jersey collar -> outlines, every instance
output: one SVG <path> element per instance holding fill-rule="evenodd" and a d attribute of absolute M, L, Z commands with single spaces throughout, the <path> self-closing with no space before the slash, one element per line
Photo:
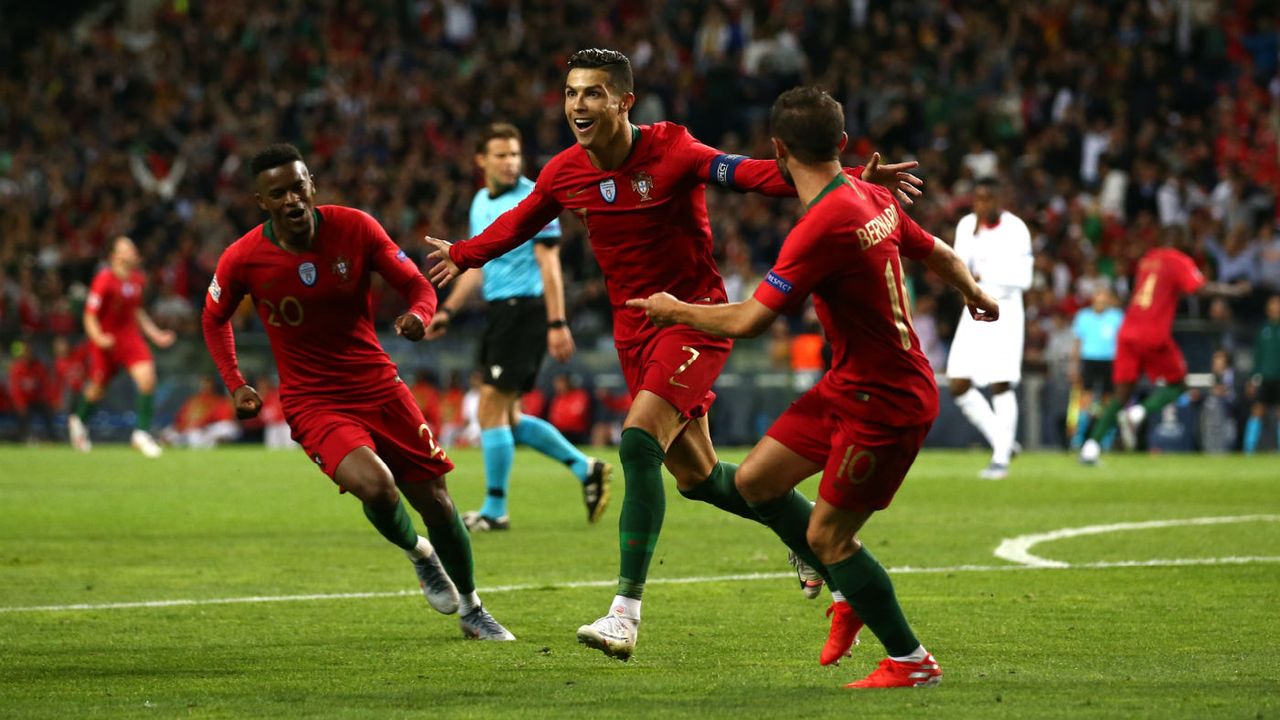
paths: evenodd
<path fill-rule="evenodd" d="M 269 219 L 263 223 L 263 234 L 270 242 L 286 252 L 290 252 L 281 245 L 276 235 L 272 220 Z M 313 210 L 316 233 L 318 234 L 321 225 L 323 221 L 323 217 L 318 208 Z"/>
<path fill-rule="evenodd" d="M 806 210 L 812 208 L 828 194 L 843 185 L 847 185 L 852 186 L 852 183 L 842 169 L 820 192 L 806 207 Z"/>

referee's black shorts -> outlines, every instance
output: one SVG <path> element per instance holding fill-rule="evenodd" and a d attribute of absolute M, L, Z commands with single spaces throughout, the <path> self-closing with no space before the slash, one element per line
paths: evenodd
<path fill-rule="evenodd" d="M 505 392 L 525 393 L 533 388 L 546 351 L 547 320 L 544 299 L 540 297 L 516 297 L 489 302 L 487 312 L 487 326 L 480 346 L 479 363 L 485 383 Z"/>
<path fill-rule="evenodd" d="M 1113 362 L 1101 360 L 1081 360 L 1081 381 L 1084 389 L 1105 394 L 1110 393 L 1113 389 L 1113 379 L 1112 374 Z"/>

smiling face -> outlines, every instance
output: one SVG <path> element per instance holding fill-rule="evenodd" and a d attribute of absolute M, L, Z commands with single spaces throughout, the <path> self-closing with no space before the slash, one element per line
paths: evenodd
<path fill-rule="evenodd" d="M 621 93 L 609 84 L 609 75 L 606 70 L 597 68 L 574 68 L 568 72 L 565 89 L 565 114 L 578 144 L 588 151 L 601 154 L 620 141 L 625 143 L 630 124 L 628 113 L 635 99 L 634 93 Z"/>
<path fill-rule="evenodd" d="M 255 196 L 260 207 L 267 212 L 277 232 L 291 240 L 306 243 L 315 232 L 314 203 L 315 189 L 312 177 L 302 161 L 294 161 L 264 170 L 257 175 Z"/>

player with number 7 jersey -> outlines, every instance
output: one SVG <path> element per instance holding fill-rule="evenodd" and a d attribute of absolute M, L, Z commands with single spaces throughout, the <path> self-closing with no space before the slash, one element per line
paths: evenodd
<path fill-rule="evenodd" d="M 239 372 L 230 320 L 246 294 L 251 296 L 271 343 L 280 377 L 281 406 L 294 438 L 335 485 L 361 500 L 366 517 L 387 540 L 401 548 L 412 562 L 428 604 L 443 614 L 461 613 L 460 627 L 466 637 L 493 640 L 515 640 L 481 605 L 476 592 L 469 537 L 448 493 L 444 476 L 455 467 L 435 441 L 419 407 L 378 340 L 374 327 L 370 288 L 372 273 L 376 271 L 409 302 L 409 310 L 395 320 L 396 333 L 412 341 L 421 340 L 436 308 L 435 290 L 371 215 L 355 209 L 333 205 L 315 206 L 315 182 L 295 147 L 274 144 L 256 155 L 251 162 L 258 204 L 271 218 L 233 243 L 221 256 L 207 296 L 202 325 L 207 345 L 241 418 L 256 416 L 263 402 Z M 400 496 L 422 515 L 430 539 L 419 536 Z"/>

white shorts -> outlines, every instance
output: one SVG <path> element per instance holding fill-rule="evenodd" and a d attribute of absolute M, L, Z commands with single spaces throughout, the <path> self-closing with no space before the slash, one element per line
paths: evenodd
<path fill-rule="evenodd" d="M 1025 339 L 1025 313 L 1020 298 L 1016 301 L 1004 300 L 1000 301 L 1000 319 L 994 322 L 978 322 L 972 319 L 967 310 L 963 311 L 948 356 L 946 372 L 949 379 L 969 379 L 975 386 L 983 387 L 997 383 L 1015 383 L 1020 381 Z"/>

